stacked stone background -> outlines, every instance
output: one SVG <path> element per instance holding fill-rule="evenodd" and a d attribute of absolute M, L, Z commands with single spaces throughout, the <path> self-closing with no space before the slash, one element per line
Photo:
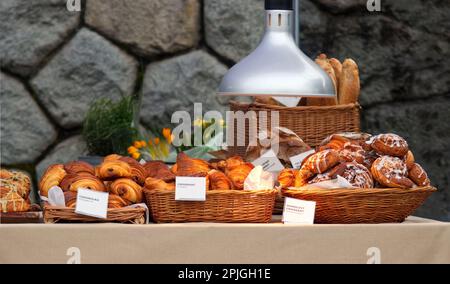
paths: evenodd
<path fill-rule="evenodd" d="M 1 114 L 1 165 L 24 169 L 34 176 L 39 176 L 50 163 L 69 161 L 87 153 L 86 146 L 80 134 L 83 117 L 91 101 L 100 97 L 117 98 L 124 94 L 142 93 L 141 123 L 146 127 L 169 123 L 172 111 L 182 109 L 190 110 L 195 102 L 204 102 L 204 109 L 227 110 L 227 101 L 215 97 L 215 91 L 222 77 L 231 66 L 250 52 L 258 43 L 263 32 L 263 0 L 82 0 L 81 12 L 68 12 L 65 0 L 1 0 L 0 4 Z M 365 0 L 301 0 L 301 47 L 313 59 L 320 51 L 341 59 L 351 57 L 359 63 L 362 82 L 362 129 L 373 133 L 394 132 L 406 137 L 420 163 L 425 167 L 438 190 L 415 214 L 450 221 L 450 20 L 450 2 L 442 0 L 423 1 L 381 0 L 382 12 L 367 12 Z"/>

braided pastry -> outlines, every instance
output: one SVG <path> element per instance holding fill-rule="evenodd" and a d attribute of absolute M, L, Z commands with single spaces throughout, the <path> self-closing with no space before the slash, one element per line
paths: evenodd
<path fill-rule="evenodd" d="M 217 170 L 211 170 L 208 174 L 210 185 L 209 189 L 212 190 L 232 190 L 233 188 L 233 184 L 229 178 L 222 172 Z"/>
<path fill-rule="evenodd" d="M 161 161 L 148 161 L 144 166 L 146 173 L 147 177 L 152 177 L 152 178 L 164 180 L 166 182 L 171 182 L 175 180 L 175 176 L 176 170 L 174 174 L 165 163 Z M 176 165 L 174 165 L 173 168 L 176 168 Z"/>
<path fill-rule="evenodd" d="M 79 188 L 89 189 L 91 190 L 105 192 L 107 191 L 106 187 L 102 181 L 96 177 L 88 174 L 77 174 L 71 181 L 70 185 L 68 189 L 70 191 L 77 192 Z"/>
<path fill-rule="evenodd" d="M 16 192 L 17 194 L 18 190 L 18 186 L 12 181 L 8 179 L 0 179 L 0 198 L 4 198 L 6 195 L 12 191 Z"/>
<path fill-rule="evenodd" d="M 93 175 L 95 175 L 95 170 L 93 166 L 85 162 L 81 161 L 73 161 L 68 163 L 67 162 L 64 166 L 64 170 L 69 174 L 86 173 Z"/>
<path fill-rule="evenodd" d="M 128 201 L 135 204 L 136 203 L 141 203 L 143 199 L 143 194 L 142 187 L 131 179 L 123 178 L 115 180 L 111 183 L 110 188 L 110 192 L 119 196 Z"/>
<path fill-rule="evenodd" d="M 145 182 L 145 188 L 150 190 L 154 189 L 158 189 L 175 190 L 175 184 L 173 183 L 167 183 L 164 181 L 163 180 L 150 177 L 148 177 Z"/>
<path fill-rule="evenodd" d="M 123 157 L 119 159 L 129 164 L 131 168 L 131 177 L 134 181 L 140 185 L 144 185 L 147 174 L 146 169 L 138 162 L 134 159 L 130 157 Z"/>
<path fill-rule="evenodd" d="M 314 174 L 324 173 L 324 172 L 338 164 L 340 159 L 338 152 L 329 148 L 328 150 L 324 150 L 313 154 L 306 159 L 305 160 L 301 167 L 301 169 L 305 171 L 309 171 Z"/>
<path fill-rule="evenodd" d="M 419 164 L 415 163 L 414 163 L 412 167 L 409 169 L 409 173 L 408 176 L 416 185 L 421 186 L 428 186 L 430 185 L 430 181 L 428 177 L 426 172 L 424 170 Z"/>
<path fill-rule="evenodd" d="M 65 177 L 67 173 L 64 169 L 64 165 L 60 164 L 56 164 L 49 167 L 44 174 L 39 184 L 39 189 L 41 197 L 42 196 L 48 197 L 48 190 L 54 186 L 59 186 L 61 181 Z"/>
<path fill-rule="evenodd" d="M 388 187 L 410 188 L 414 186 L 414 183 L 407 177 L 408 173 L 406 165 L 404 161 L 399 158 L 390 156 L 382 156 L 373 163 L 371 168 L 371 172 L 374 179 L 382 185 Z"/>
<path fill-rule="evenodd" d="M 31 207 L 30 203 L 20 196 L 16 191 L 12 190 L 7 193 L 0 198 L 0 213 L 15 212 L 24 212 L 29 211 Z"/>
<path fill-rule="evenodd" d="M 371 141 L 371 146 L 375 151 L 381 155 L 386 155 L 398 157 L 402 157 L 406 155 L 409 149 L 406 140 L 399 136 L 398 135 L 389 133 L 390 134 L 381 134 L 374 137 Z"/>
<path fill-rule="evenodd" d="M 126 200 L 117 195 L 113 194 L 109 194 L 108 204 L 108 208 L 122 208 L 130 205 L 130 203 Z"/>
<path fill-rule="evenodd" d="M 242 190 L 244 187 L 244 182 L 247 177 L 254 167 L 254 165 L 250 163 L 245 163 L 234 167 L 227 171 L 226 175 L 228 176 L 228 177 L 232 182 L 234 189 L 238 190 Z"/>
<path fill-rule="evenodd" d="M 287 168 L 285 169 L 283 169 L 279 174 L 277 179 L 281 187 L 282 188 L 286 188 L 294 186 L 295 182 L 296 173 L 297 171 L 293 169 Z"/>
<path fill-rule="evenodd" d="M 99 166 L 97 175 L 103 180 L 112 180 L 118 178 L 131 178 L 132 174 L 132 170 L 130 165 L 127 163 L 123 161 L 118 160 L 114 160 L 112 161 L 108 161 L 104 162 Z"/>

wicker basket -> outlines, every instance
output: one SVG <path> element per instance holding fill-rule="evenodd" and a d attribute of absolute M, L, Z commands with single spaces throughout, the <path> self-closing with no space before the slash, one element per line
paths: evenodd
<path fill-rule="evenodd" d="M 44 208 L 44 222 L 47 223 L 111 223 L 109 222 L 117 223 L 140 224 L 145 224 L 146 209 L 141 207 L 135 208 L 120 208 L 108 209 L 107 215 L 107 219 L 101 219 L 78 214 L 76 213 L 74 208 L 60 207 L 45 205 Z"/>
<path fill-rule="evenodd" d="M 230 101 L 230 111 L 242 111 L 245 113 L 248 111 L 255 111 L 257 115 L 261 111 L 268 111 L 268 116 L 267 127 L 270 126 L 270 111 L 279 111 L 279 125 L 289 129 L 296 133 L 306 143 L 312 147 L 316 146 L 327 136 L 335 133 L 344 131 L 353 132 L 360 132 L 360 104 L 351 104 L 331 106 L 309 106 L 287 107 L 254 103 L 243 103 L 234 101 Z M 236 145 L 237 137 L 245 137 L 245 146 L 229 146 L 229 151 L 234 154 L 244 156 L 249 142 L 248 122 L 243 130 L 246 133 L 238 133 L 235 122 L 234 135 L 234 145 Z"/>
<path fill-rule="evenodd" d="M 284 196 L 305 200 L 316 201 L 315 223 L 338 224 L 367 223 L 398 223 L 402 222 L 418 208 L 426 199 L 430 195 L 437 190 L 433 187 L 420 187 L 422 188 L 406 189 L 395 188 L 379 189 L 326 189 L 282 190 Z"/>
<path fill-rule="evenodd" d="M 206 191 L 206 201 L 202 202 L 184 201 L 175 201 L 175 191 L 156 189 L 150 190 L 146 189 L 144 190 L 148 206 L 155 222 L 160 223 L 189 222 L 211 222 L 234 223 L 267 223 L 271 221 L 276 192 L 276 190 L 253 191 L 221 190 Z"/>

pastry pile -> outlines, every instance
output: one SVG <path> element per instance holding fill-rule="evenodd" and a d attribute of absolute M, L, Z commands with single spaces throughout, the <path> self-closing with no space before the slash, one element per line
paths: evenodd
<path fill-rule="evenodd" d="M 142 165 L 132 158 L 115 155 L 108 155 L 99 166 L 95 167 L 85 162 L 79 161 L 75 161 L 64 164 L 56 164 L 49 167 L 44 174 L 39 184 L 40 195 L 48 198 L 48 191 L 54 186 L 58 186 L 63 190 L 67 208 L 76 208 L 77 192 L 79 188 L 84 188 L 97 191 L 105 192 L 109 192 L 109 197 L 108 208 L 120 208 L 143 202 L 143 193 L 142 186 L 144 185 L 147 174 L 145 169 Z"/>
<path fill-rule="evenodd" d="M 31 207 L 30 198 L 29 198 L 31 190 L 31 182 L 29 176 L 19 171 L 12 171 L 4 169 L 0 169 L 0 213 L 17 212 L 24 212 L 29 211 Z"/>
<path fill-rule="evenodd" d="M 353 186 L 359 188 L 378 188 L 382 187 L 395 188 L 411 188 L 431 185 L 425 170 L 415 161 L 413 154 L 409 149 L 408 144 L 405 139 L 395 134 L 382 134 L 374 136 L 364 133 L 338 133 L 328 137 L 317 147 L 317 151 L 304 159 L 299 170 L 285 169 L 279 173 L 278 180 L 282 188 L 295 187 L 301 187 L 306 185 L 328 180 L 335 179 L 338 175 L 344 178 Z"/>

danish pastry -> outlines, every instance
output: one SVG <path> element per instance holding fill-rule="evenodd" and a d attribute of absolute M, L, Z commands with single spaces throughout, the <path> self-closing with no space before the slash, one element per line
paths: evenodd
<path fill-rule="evenodd" d="M 247 177 L 254 167 L 253 164 L 249 163 L 245 163 L 237 166 L 235 166 L 228 170 L 226 174 L 228 177 L 232 182 L 234 189 L 238 190 L 242 190 L 244 187 L 244 182 Z"/>
<path fill-rule="evenodd" d="M 144 167 L 146 171 L 147 177 L 152 177 L 152 178 L 164 180 L 166 182 L 171 182 L 175 180 L 175 175 L 164 162 L 160 161 L 148 161 L 144 166 Z M 176 165 L 172 166 L 175 167 Z"/>
<path fill-rule="evenodd" d="M 120 178 L 112 182 L 110 186 L 110 192 L 119 196 L 128 201 L 135 204 L 136 203 L 141 203 L 143 199 L 143 196 L 142 187 L 131 179 L 124 178 Z"/>
<path fill-rule="evenodd" d="M 64 170 L 69 174 L 86 173 L 93 175 L 95 175 L 95 170 L 93 166 L 85 162 L 81 161 L 73 161 L 68 163 L 67 162 L 64 166 Z"/>
<path fill-rule="evenodd" d="M 305 160 L 301 167 L 302 170 L 306 170 L 312 172 L 310 173 L 316 174 L 323 173 L 334 166 L 339 163 L 340 159 L 338 152 L 332 149 L 327 149 L 329 150 L 324 150 L 313 154 L 306 159 Z"/>
<path fill-rule="evenodd" d="M 375 160 L 371 168 L 371 172 L 374 179 L 383 186 L 397 188 L 409 188 L 413 187 L 414 183 L 407 177 L 408 173 L 406 165 L 404 161 L 397 157 L 387 156 L 382 156 Z"/>
<path fill-rule="evenodd" d="M 163 180 L 150 177 L 148 177 L 145 182 L 145 188 L 150 190 L 154 189 L 158 189 L 175 190 L 175 186 L 174 183 L 167 183 L 164 181 Z"/>
<path fill-rule="evenodd" d="M 42 196 L 48 197 L 48 190 L 54 186 L 59 186 L 61 181 L 65 177 L 67 173 L 64 169 L 64 165 L 60 164 L 56 164 L 49 167 L 44 174 L 39 184 L 39 189 L 41 197 Z"/>
<path fill-rule="evenodd" d="M 361 146 L 357 144 L 353 144 L 350 142 L 346 142 L 343 147 L 343 149 L 339 151 L 339 154 L 341 161 L 346 162 L 350 162 L 354 161 L 358 163 L 363 164 L 365 160 L 366 156 L 366 152 Z"/>
<path fill-rule="evenodd" d="M 416 185 L 421 186 L 428 186 L 430 185 L 430 181 L 426 172 L 425 171 L 419 164 L 416 163 L 415 162 L 409 170 L 409 172 L 408 176 Z"/>
<path fill-rule="evenodd" d="M 130 203 L 124 199 L 117 195 L 113 194 L 109 194 L 108 203 L 108 208 L 114 209 L 115 208 L 122 208 L 130 205 Z"/>
<path fill-rule="evenodd" d="M 77 192 L 79 188 L 89 189 L 94 191 L 98 191 L 105 192 L 108 190 L 102 181 L 96 177 L 89 174 L 77 174 L 71 181 L 69 188 L 69 191 Z"/>
<path fill-rule="evenodd" d="M 295 178 L 297 170 L 288 168 L 287 169 L 283 169 L 279 174 L 277 179 L 281 187 L 282 188 L 286 188 L 291 187 L 295 185 Z"/>
<path fill-rule="evenodd" d="M 233 188 L 233 184 L 229 178 L 222 172 L 217 170 L 212 170 L 208 173 L 209 181 L 209 189 L 212 190 L 232 190 Z"/>
<path fill-rule="evenodd" d="M 372 141 L 371 146 L 375 151 L 381 155 L 386 155 L 398 157 L 402 157 L 406 155 L 409 149 L 406 140 L 395 134 L 390 133 L 386 134 L 381 134 L 373 137 Z"/>
<path fill-rule="evenodd" d="M 353 162 L 347 162 L 339 165 L 334 174 L 333 178 L 337 177 L 338 173 L 342 177 L 346 179 L 349 183 L 355 187 L 360 188 L 373 188 L 374 185 L 372 176 L 369 170 L 364 166 L 360 164 Z"/>
<path fill-rule="evenodd" d="M 409 171 L 412 168 L 415 163 L 415 159 L 413 153 L 410 151 L 409 150 L 404 158 L 407 168 Z"/>
<path fill-rule="evenodd" d="M 142 186 L 145 182 L 145 180 L 147 176 L 147 172 L 145 168 L 138 162 L 134 159 L 130 157 L 123 157 L 119 159 L 119 160 L 123 161 L 129 164 L 131 168 L 131 177 L 134 181 Z"/>
<path fill-rule="evenodd" d="M 118 178 L 131 178 L 132 176 L 132 171 L 131 166 L 127 163 L 123 161 L 117 160 L 111 160 L 113 161 L 108 161 L 104 162 L 100 165 L 98 169 L 98 173 L 99 177 L 103 180 L 112 180 Z"/>

